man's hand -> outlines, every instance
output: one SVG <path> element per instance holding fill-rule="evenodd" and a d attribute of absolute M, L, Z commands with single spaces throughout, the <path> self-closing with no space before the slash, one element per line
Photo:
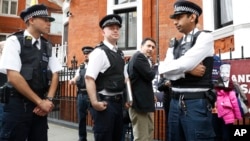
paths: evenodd
<path fill-rule="evenodd" d="M 75 79 L 74 78 L 70 80 L 69 81 L 70 86 L 71 85 L 75 85 L 76 83 Z"/>
<path fill-rule="evenodd" d="M 52 111 L 54 107 L 54 106 L 53 102 L 46 99 L 47 100 L 42 100 L 33 111 L 35 113 L 39 115 L 39 114 L 43 115 L 44 113 L 48 113 Z"/>
<path fill-rule="evenodd" d="M 188 72 L 190 74 L 194 76 L 201 77 L 205 74 L 206 67 L 201 63 L 199 64 L 192 70 Z"/>
<path fill-rule="evenodd" d="M 91 102 L 91 104 L 94 109 L 98 111 L 102 111 L 106 109 L 108 104 L 106 101 L 94 101 L 96 102 Z"/>

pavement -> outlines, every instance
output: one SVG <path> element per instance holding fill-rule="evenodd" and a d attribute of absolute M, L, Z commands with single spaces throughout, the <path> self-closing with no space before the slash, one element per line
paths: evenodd
<path fill-rule="evenodd" d="M 78 141 L 78 130 L 76 128 L 72 128 L 58 124 L 50 122 L 49 122 L 48 139 L 48 141 Z M 93 133 L 92 132 L 88 132 L 87 135 L 87 140 L 90 141 L 94 141 Z"/>

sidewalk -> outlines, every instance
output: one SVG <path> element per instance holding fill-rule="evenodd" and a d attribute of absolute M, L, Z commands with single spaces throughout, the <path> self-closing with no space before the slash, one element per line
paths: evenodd
<path fill-rule="evenodd" d="M 65 127 L 64 126 L 52 123 L 49 122 L 48 139 L 48 141 L 78 141 L 78 130 L 73 128 Z M 90 141 L 94 141 L 93 134 L 94 133 L 88 132 L 87 136 L 87 140 Z"/>

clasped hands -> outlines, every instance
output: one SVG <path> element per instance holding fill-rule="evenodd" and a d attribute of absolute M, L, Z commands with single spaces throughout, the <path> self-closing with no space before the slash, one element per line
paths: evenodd
<path fill-rule="evenodd" d="M 54 106 L 53 102 L 47 99 L 43 99 L 34 109 L 33 112 L 39 116 L 45 116 L 50 112 L 53 110 Z"/>

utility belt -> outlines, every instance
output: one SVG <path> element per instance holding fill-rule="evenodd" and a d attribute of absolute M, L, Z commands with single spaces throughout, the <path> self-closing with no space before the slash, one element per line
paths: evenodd
<path fill-rule="evenodd" d="M 81 88 L 83 89 L 78 89 L 77 94 L 80 94 L 87 95 L 87 89 L 85 89 Z"/>
<path fill-rule="evenodd" d="M 122 99 L 123 99 L 121 94 L 116 95 L 112 96 L 104 95 L 99 93 L 98 95 L 101 101 L 107 101 L 119 103 L 122 103 Z"/>
<path fill-rule="evenodd" d="M 0 102 L 3 103 L 8 103 L 10 98 L 19 98 L 24 100 L 24 103 L 26 100 L 27 102 L 31 100 L 29 100 L 15 89 L 13 88 L 7 87 L 9 86 L 4 86 L 0 88 Z M 41 90 L 33 90 L 40 98 L 44 99 L 45 97 L 43 93 L 43 92 L 42 88 Z"/>
<path fill-rule="evenodd" d="M 208 103 L 207 106 L 208 110 L 210 110 L 211 111 L 215 104 L 217 97 L 216 91 L 213 89 L 209 89 L 208 91 L 200 92 L 176 92 L 172 91 L 172 93 L 171 97 L 174 99 L 179 100 L 181 104 L 180 104 L 182 109 L 185 111 L 186 109 L 185 100 L 202 99 L 206 99 Z"/>
<path fill-rule="evenodd" d="M 181 96 L 183 100 L 187 100 L 198 99 L 203 99 L 207 98 L 206 96 L 206 92 L 176 92 L 172 91 L 172 93 L 171 97 L 174 99 L 179 99 Z"/>

